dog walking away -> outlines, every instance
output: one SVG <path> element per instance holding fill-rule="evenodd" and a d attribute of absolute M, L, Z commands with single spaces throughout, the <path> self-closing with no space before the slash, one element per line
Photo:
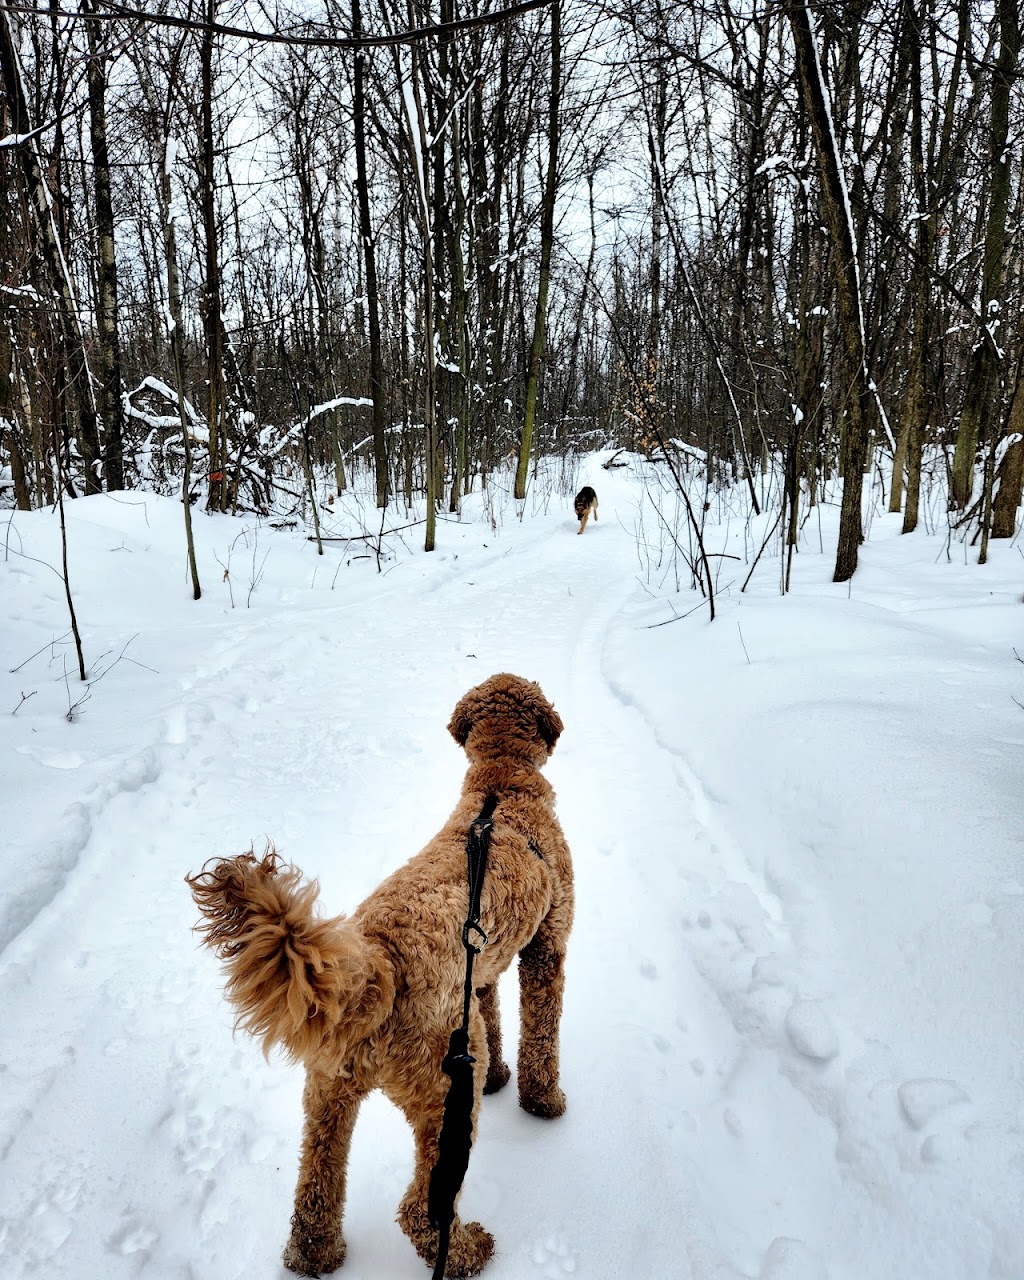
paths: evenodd
<path fill-rule="evenodd" d="M 281 861 L 273 849 L 210 862 L 187 880 L 203 917 L 197 929 L 223 962 L 238 1025 L 255 1036 L 267 1054 L 274 1045 L 305 1066 L 304 1131 L 286 1266 L 300 1275 L 317 1276 L 339 1268 L 345 1257 L 342 1223 L 349 1147 L 360 1101 L 378 1088 L 406 1115 L 415 1137 L 415 1172 L 398 1210 L 398 1222 L 421 1257 L 432 1267 L 438 1258 L 439 1234 L 429 1219 L 428 1193 L 450 1081 L 441 1068 L 451 1032 L 459 1027 L 467 996 L 469 1052 L 474 1060 L 471 1119 L 474 1130 L 482 1093 L 499 1091 L 511 1077 L 502 1053 L 496 980 L 518 956 L 521 1018 L 518 1069 L 519 1104 L 535 1117 L 558 1117 L 567 1105 L 559 1081 L 559 1034 L 566 946 L 574 912 L 571 856 L 554 811 L 554 792 L 541 772 L 564 726 L 537 684 L 510 674 L 496 674 L 464 695 L 447 726 L 469 760 L 460 798 L 447 822 L 422 851 L 393 873 L 350 915 L 323 919 L 317 912 L 318 885 Z M 493 822 L 480 901 L 475 974 L 468 984 L 462 932 L 467 916 L 467 838 L 483 810 Z M 478 1275 L 494 1251 L 493 1237 L 478 1222 L 462 1222 L 456 1214 L 451 1220 L 445 1276 Z"/>
<path fill-rule="evenodd" d="M 580 522 L 579 534 L 583 533 L 591 512 L 596 522 L 598 518 L 598 500 L 595 490 L 589 486 L 584 486 L 575 497 L 574 502 L 575 515 Z"/>

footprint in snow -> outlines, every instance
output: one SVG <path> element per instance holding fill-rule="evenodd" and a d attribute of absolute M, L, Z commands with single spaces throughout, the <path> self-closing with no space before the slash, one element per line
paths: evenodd
<path fill-rule="evenodd" d="M 749 990 L 752 993 L 760 988 L 769 987 L 784 987 L 786 980 L 786 966 L 784 961 L 779 957 L 773 954 L 759 956 L 752 966 Z"/>
<path fill-rule="evenodd" d="M 153 1227 L 130 1219 L 108 1242 L 108 1246 L 111 1251 L 124 1256 L 148 1251 L 159 1239 L 159 1234 Z"/>
<path fill-rule="evenodd" d="M 188 725 L 186 713 L 184 706 L 178 706 L 171 709 L 165 717 L 165 741 L 171 745 L 179 745 L 184 744 L 188 736 Z"/>
<path fill-rule="evenodd" d="M 790 1006 L 785 1018 L 785 1028 L 790 1042 L 799 1053 L 811 1060 L 825 1062 L 835 1057 L 839 1050 L 838 1038 L 830 1020 L 821 1002 L 813 1000 L 797 1000 Z"/>
<path fill-rule="evenodd" d="M 930 1133 L 921 1144 L 918 1154 L 923 1165 L 933 1165 L 941 1163 L 956 1163 L 963 1165 L 966 1158 L 966 1145 L 968 1140 L 964 1133 Z"/>
<path fill-rule="evenodd" d="M 545 1268 L 539 1274 L 546 1280 L 559 1280 L 563 1277 L 574 1274 L 576 1270 L 576 1260 L 566 1240 L 558 1235 L 551 1235 L 536 1243 L 531 1252 L 531 1260 L 538 1267 Z"/>
<path fill-rule="evenodd" d="M 72 1219 L 54 1205 L 44 1201 L 37 1206 L 29 1220 L 22 1224 L 22 1231 L 31 1234 L 29 1256 L 41 1263 L 55 1255 L 72 1235 Z"/>
<path fill-rule="evenodd" d="M 81 753 L 71 750 L 57 750 L 39 749 L 26 745 L 16 747 L 17 752 L 31 757 L 39 764 L 57 770 L 73 770 L 78 768 L 85 762 L 85 758 Z"/>
<path fill-rule="evenodd" d="M 766 1254 L 759 1275 L 759 1280 L 829 1280 L 828 1270 L 817 1254 L 802 1241 L 784 1237 L 774 1239 Z"/>
<path fill-rule="evenodd" d="M 277 1140 L 270 1135 L 264 1134 L 247 1143 L 247 1156 L 251 1164 L 261 1164 L 268 1160 L 274 1153 L 278 1146 Z"/>
<path fill-rule="evenodd" d="M 970 1096 L 951 1080 L 922 1078 L 906 1081 L 898 1087 L 897 1093 L 901 1109 L 907 1123 L 915 1130 L 922 1129 L 939 1114 L 957 1105 L 971 1102 Z"/>
<path fill-rule="evenodd" d="M 147 750 L 124 764 L 117 786 L 121 792 L 130 793 L 138 791 L 158 780 L 161 771 L 159 762 L 154 752 Z"/>

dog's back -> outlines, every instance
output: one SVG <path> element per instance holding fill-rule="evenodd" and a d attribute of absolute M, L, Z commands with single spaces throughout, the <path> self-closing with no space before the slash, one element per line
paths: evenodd
<path fill-rule="evenodd" d="M 584 486 L 578 493 L 574 500 L 575 517 L 581 522 L 579 533 L 584 531 L 588 518 L 592 513 L 596 522 L 597 518 L 598 501 L 595 490 L 589 486 Z"/>

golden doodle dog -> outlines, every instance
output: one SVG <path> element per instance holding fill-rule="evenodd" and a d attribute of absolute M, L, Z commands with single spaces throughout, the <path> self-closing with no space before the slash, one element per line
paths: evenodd
<path fill-rule="evenodd" d="M 477 958 L 470 1023 L 470 1052 L 476 1060 L 473 1128 L 482 1094 L 498 1091 L 511 1077 L 503 1058 L 496 981 L 518 955 L 521 1011 L 518 1084 L 520 1106 L 537 1117 L 559 1117 L 567 1105 L 559 1081 L 559 1038 L 566 946 L 574 912 L 571 855 L 554 811 L 554 791 L 540 773 L 564 726 L 537 684 L 510 674 L 497 674 L 464 694 L 447 727 L 469 759 L 460 800 L 445 824 L 420 853 L 388 877 L 351 915 L 322 919 L 315 910 L 319 886 L 269 850 L 261 859 L 251 853 L 210 863 L 187 881 L 204 918 L 196 928 L 224 963 L 228 996 L 238 1011 L 237 1025 L 306 1066 L 304 1135 L 290 1236 L 283 1262 L 299 1275 L 314 1276 L 337 1269 L 345 1259 L 342 1220 L 348 1151 L 360 1101 L 377 1088 L 405 1113 L 415 1135 L 415 1172 L 398 1212 L 398 1222 L 421 1257 L 433 1266 L 439 1238 L 428 1219 L 427 1198 L 449 1079 L 440 1070 L 451 1031 L 461 1024 L 466 963 L 461 931 L 467 915 L 467 834 L 488 796 L 498 798 L 482 896 L 481 925 L 488 941 Z M 452 1221 L 446 1276 L 476 1276 L 493 1253 L 494 1239 L 479 1223 Z"/>
<path fill-rule="evenodd" d="M 574 498 L 574 507 L 576 518 L 581 521 L 578 535 L 583 533 L 591 512 L 596 523 L 598 516 L 598 501 L 596 492 L 591 486 L 584 486 Z"/>

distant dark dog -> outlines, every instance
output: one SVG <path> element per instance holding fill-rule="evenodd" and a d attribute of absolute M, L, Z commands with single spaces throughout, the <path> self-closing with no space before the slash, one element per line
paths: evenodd
<path fill-rule="evenodd" d="M 237 1024 L 306 1065 L 305 1130 L 291 1234 L 283 1259 L 288 1269 L 311 1278 L 335 1270 L 345 1259 L 342 1219 L 349 1146 L 360 1101 L 378 1088 L 404 1112 L 415 1134 L 415 1170 L 397 1219 L 421 1257 L 434 1266 L 439 1239 L 429 1219 L 428 1192 L 450 1081 L 441 1069 L 450 1033 L 462 1016 L 466 962 L 461 933 L 467 910 L 467 835 L 487 796 L 497 800 L 481 905 L 485 944 L 477 958 L 469 1024 L 474 1127 L 482 1093 L 496 1092 L 509 1080 L 498 1016 L 498 977 L 518 957 L 520 997 L 518 1085 L 520 1107 L 540 1118 L 558 1117 L 567 1105 L 559 1081 L 559 1033 L 566 945 L 573 914 L 573 883 L 569 849 L 554 811 L 554 792 L 541 773 L 562 730 L 562 721 L 537 684 L 503 672 L 470 690 L 456 706 L 448 728 L 470 761 L 460 800 L 444 826 L 413 859 L 395 871 L 348 917 L 318 915 L 317 886 L 272 851 L 213 861 L 188 881 L 204 918 L 198 929 L 226 964 L 228 996 L 238 1012 Z M 453 1219 L 445 1276 L 475 1277 L 493 1253 L 494 1239 L 479 1223 Z"/>
<path fill-rule="evenodd" d="M 589 486 L 584 486 L 575 497 L 574 506 L 576 518 L 580 520 L 579 534 L 583 534 L 589 515 L 593 513 L 594 520 L 597 521 L 598 499 L 595 490 Z"/>

